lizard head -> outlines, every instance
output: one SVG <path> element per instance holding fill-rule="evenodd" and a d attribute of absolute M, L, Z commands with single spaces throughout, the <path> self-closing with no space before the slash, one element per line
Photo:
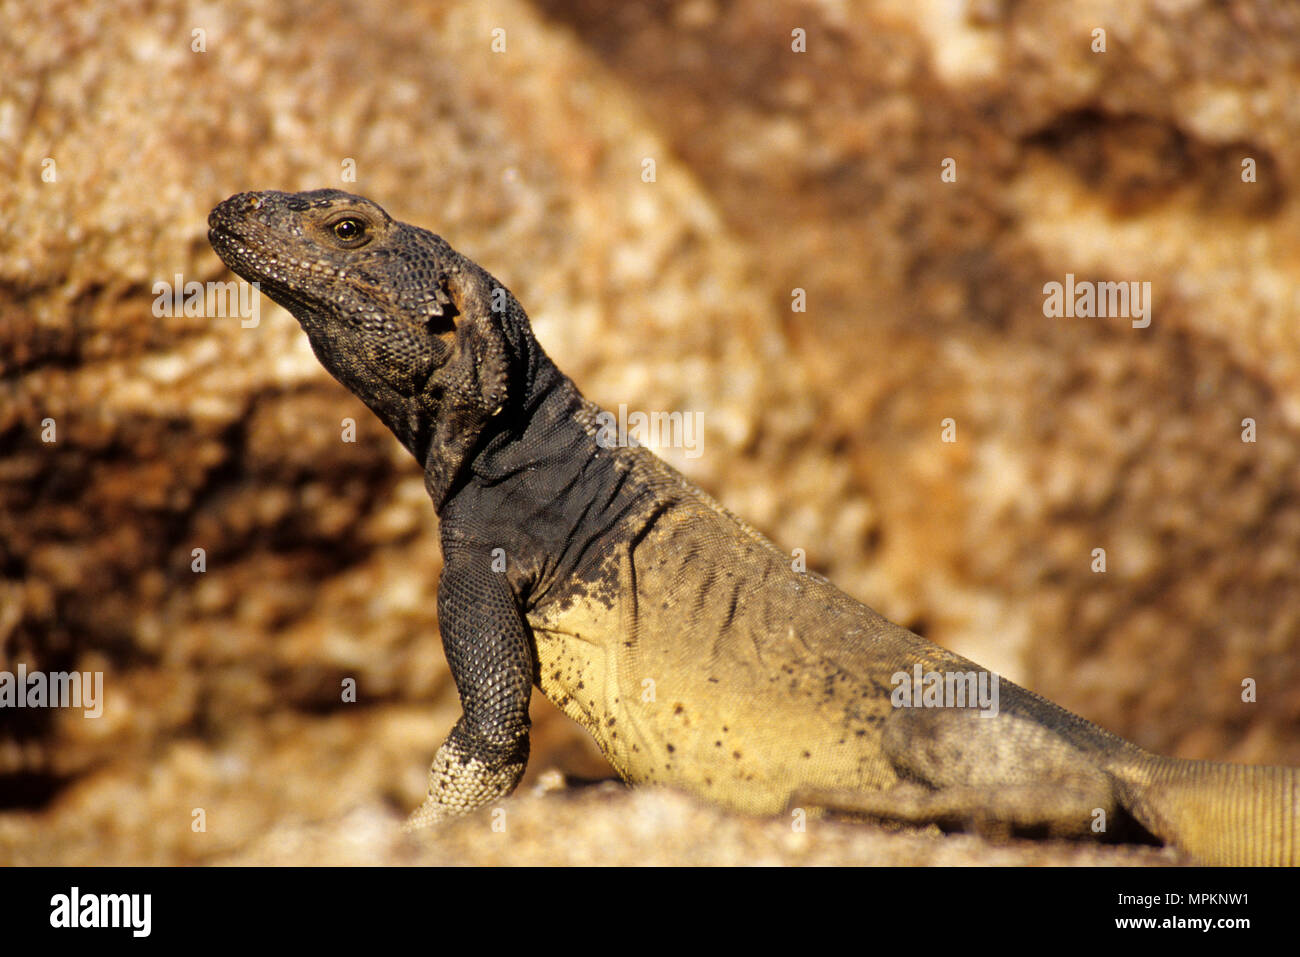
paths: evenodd
<path fill-rule="evenodd" d="M 365 402 L 426 467 L 435 499 L 434 483 L 449 485 L 490 419 L 506 406 L 511 372 L 532 339 L 521 307 L 490 275 L 428 231 L 395 220 L 371 200 L 335 190 L 294 193 L 271 191 L 236 194 L 215 207 L 209 215 L 209 243 L 236 274 L 251 282 L 293 314 L 307 334 L 315 354 L 330 373 Z"/>

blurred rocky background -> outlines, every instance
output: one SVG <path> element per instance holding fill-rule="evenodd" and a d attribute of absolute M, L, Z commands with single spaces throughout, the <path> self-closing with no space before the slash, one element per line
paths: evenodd
<path fill-rule="evenodd" d="M 428 760 L 460 711 L 436 632 L 437 526 L 418 468 L 367 410 L 318 366 L 294 320 L 267 301 L 256 329 L 229 318 L 154 315 L 155 283 L 231 279 L 206 243 L 206 211 L 241 189 L 344 187 L 443 235 L 513 288 L 554 359 L 601 405 L 704 413 L 704 455 L 663 454 L 730 507 L 884 614 L 1152 750 L 1194 758 L 1300 764 L 1300 202 L 1300 7 L 1242 0 L 764 2 L 576 0 L 261 4 L 213 2 L 0 3 L 0 669 L 103 671 L 103 716 L 54 709 L 0 711 L 0 863 L 404 862 L 1145 862 L 1107 849 L 988 842 L 820 822 L 794 837 L 787 823 L 737 818 L 667 793 L 579 785 L 611 775 L 585 734 L 536 695 L 533 762 L 504 837 L 480 814 L 433 836 L 399 837 L 395 827 L 422 796 Z M 1043 285 L 1077 278 L 1152 283 L 1152 321 L 1045 318 Z"/>

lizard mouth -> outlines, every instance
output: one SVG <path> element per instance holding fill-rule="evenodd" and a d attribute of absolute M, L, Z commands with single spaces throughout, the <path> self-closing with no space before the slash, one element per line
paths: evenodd
<path fill-rule="evenodd" d="M 213 208 L 208 217 L 208 239 L 214 250 L 232 271 L 250 281 L 273 283 L 278 259 L 263 234 L 269 229 L 252 215 L 264 205 L 258 193 L 241 193 L 230 197 Z"/>
<path fill-rule="evenodd" d="M 256 193 L 241 193 L 222 202 L 208 214 L 208 241 L 213 249 L 230 270 L 243 279 L 253 284 L 273 300 L 297 316 L 301 310 L 309 310 L 314 306 L 310 297 L 303 295 L 303 290 L 277 278 L 280 261 L 259 234 L 258 223 L 248 221 L 243 210 L 260 208 L 261 202 Z"/>
<path fill-rule="evenodd" d="M 239 194 L 222 202 L 208 214 L 208 241 L 216 253 L 231 270 L 247 280 L 258 281 L 267 278 L 264 270 L 258 269 L 255 264 L 265 259 L 265 252 L 259 249 L 253 237 L 247 234 L 247 230 L 241 230 L 238 225 L 243 220 L 236 214 L 231 214 L 236 205 L 247 206 L 251 204 L 244 198 L 251 194 Z"/>
<path fill-rule="evenodd" d="M 295 315 L 301 310 L 311 308 L 312 302 L 290 286 L 275 279 L 273 270 L 277 261 L 258 250 L 255 244 L 222 225 L 218 225 L 208 229 L 209 244 L 229 269 Z"/>

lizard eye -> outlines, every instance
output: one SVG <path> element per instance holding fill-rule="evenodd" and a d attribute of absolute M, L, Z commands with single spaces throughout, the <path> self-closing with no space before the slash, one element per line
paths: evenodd
<path fill-rule="evenodd" d="M 352 247 L 360 245 L 367 239 L 366 232 L 366 224 L 360 219 L 353 217 L 346 217 L 335 222 L 330 228 L 337 239 L 346 246 Z"/>

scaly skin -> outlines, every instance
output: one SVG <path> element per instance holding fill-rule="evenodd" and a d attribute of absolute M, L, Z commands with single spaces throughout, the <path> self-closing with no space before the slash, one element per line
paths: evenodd
<path fill-rule="evenodd" d="M 996 717 L 961 707 L 897 708 L 891 700 L 898 672 L 983 673 L 979 667 L 894 624 L 816 575 L 792 570 L 790 558 L 645 449 L 599 442 L 598 412 L 543 353 L 518 302 L 493 277 L 426 230 L 395 221 L 370 200 L 333 191 L 239 193 L 210 214 L 210 243 L 226 263 L 296 315 L 325 369 L 371 408 L 425 468 L 426 486 L 440 517 L 444 565 L 438 592 L 443 644 L 465 711 L 433 760 L 428 798 L 408 823 L 417 827 L 481 806 L 513 791 L 526 765 L 531 684 L 587 729 L 625 780 L 674 785 L 740 811 L 775 814 L 799 797 L 888 819 L 1085 835 L 1128 819 L 1207 863 L 1296 863 L 1300 780 L 1295 769 L 1221 765 L 1155 756 L 1028 691 L 1002 680 Z"/>

